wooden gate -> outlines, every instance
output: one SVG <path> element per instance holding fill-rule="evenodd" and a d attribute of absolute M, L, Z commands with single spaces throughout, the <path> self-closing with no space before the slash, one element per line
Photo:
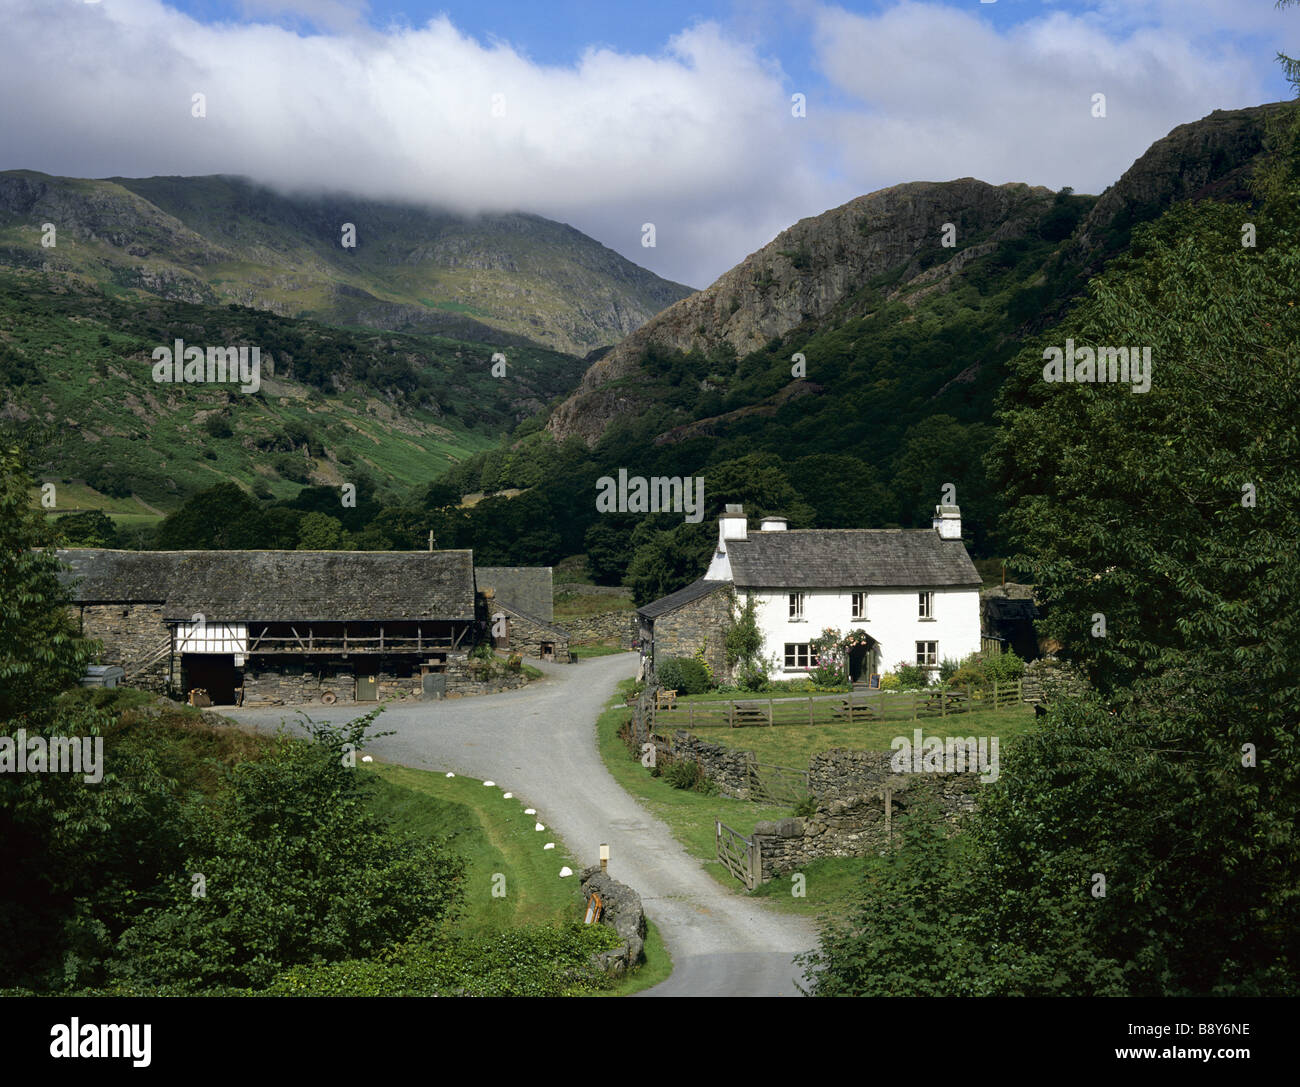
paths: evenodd
<path fill-rule="evenodd" d="M 808 771 L 771 764 L 757 763 L 751 756 L 747 761 L 749 796 L 753 801 L 782 804 L 796 804 L 810 795 Z"/>
<path fill-rule="evenodd" d="M 718 861 L 750 890 L 754 890 L 761 878 L 761 868 L 758 843 L 719 821 L 715 821 L 715 838 L 716 854 Z"/>

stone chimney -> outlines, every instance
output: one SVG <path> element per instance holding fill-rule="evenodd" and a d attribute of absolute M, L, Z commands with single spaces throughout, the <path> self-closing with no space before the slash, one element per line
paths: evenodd
<path fill-rule="evenodd" d="M 961 519 L 959 506 L 953 505 L 941 505 L 936 506 L 932 526 L 942 540 L 961 540 Z"/>
<path fill-rule="evenodd" d="M 724 513 L 719 517 L 719 551 L 725 552 L 725 542 L 730 541 L 745 541 L 747 537 L 747 521 L 741 504 L 727 504 Z"/>
<path fill-rule="evenodd" d="M 769 516 L 762 519 L 761 527 L 761 531 L 768 532 L 786 531 L 788 527 L 788 523 L 786 517 L 776 516 Z"/>

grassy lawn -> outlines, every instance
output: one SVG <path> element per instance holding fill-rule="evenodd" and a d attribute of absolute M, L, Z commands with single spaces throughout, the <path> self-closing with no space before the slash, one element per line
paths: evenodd
<path fill-rule="evenodd" d="M 789 876 L 778 877 L 750 893 L 715 860 L 714 822 L 717 818 L 743 833 L 750 834 L 756 822 L 789 817 L 792 809 L 675 789 L 660 778 L 653 777 L 630 754 L 616 733 L 630 712 L 620 704 L 611 704 L 598 721 L 599 748 L 604 762 L 620 786 L 665 822 L 687 852 L 705 862 L 704 867 L 721 885 L 738 894 L 764 898 L 773 907 L 784 912 L 812 916 L 843 913 L 857 888 L 866 860 L 862 858 L 827 858 L 805 866 L 802 873 L 805 877 L 805 897 L 792 896 L 792 882 Z"/>
<path fill-rule="evenodd" d="M 452 849 L 466 858 L 465 906 L 457 927 L 472 934 L 490 933 L 521 925 L 582 918 L 585 903 L 576 875 L 582 867 L 551 831 L 534 831 L 535 817 L 524 814 L 524 806 L 518 799 L 505 799 L 501 789 L 467 777 L 447 778 L 444 774 L 373 762 L 364 766 L 376 778 L 375 810 L 412 835 L 423 838 L 450 837 Z M 671 973 L 671 962 L 656 931 L 646 939 L 646 963 L 605 995 L 625 995 L 658 983 Z M 505 897 L 493 897 L 492 888 L 497 873 L 504 876 Z M 560 879 L 559 872 L 564 865 L 574 870 L 575 876 Z M 546 841 L 555 841 L 555 849 L 543 850 Z"/>
<path fill-rule="evenodd" d="M 634 602 L 628 597 L 602 593 L 586 593 L 562 592 L 554 596 L 554 612 L 557 622 L 563 617 L 584 617 L 613 612 L 623 612 L 635 610 Z"/>
<path fill-rule="evenodd" d="M 696 725 L 692 731 L 700 738 L 735 749 L 753 751 L 758 761 L 805 770 L 811 756 L 820 752 L 841 747 L 864 750 L 889 751 L 892 738 L 901 735 L 911 740 L 914 728 L 922 728 L 924 736 L 998 736 L 1000 751 L 1032 727 L 1035 717 L 1032 707 L 1023 705 L 951 716 L 926 718 L 920 721 L 896 720 L 861 722 L 831 722 L 809 725 L 792 724 L 733 728 L 723 725 Z"/>

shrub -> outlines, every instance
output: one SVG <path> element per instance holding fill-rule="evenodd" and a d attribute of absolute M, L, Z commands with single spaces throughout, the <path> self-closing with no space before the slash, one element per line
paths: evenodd
<path fill-rule="evenodd" d="M 229 421 L 224 415 L 218 414 L 208 415 L 204 422 L 205 429 L 212 438 L 229 438 L 234 434 Z"/>
<path fill-rule="evenodd" d="M 969 687 L 973 690 L 982 690 L 989 684 L 984 672 L 980 669 L 970 665 L 966 665 L 957 670 L 950 678 L 949 685 L 955 687 Z"/>
<path fill-rule="evenodd" d="M 739 688 L 744 691 L 751 692 L 761 692 L 769 689 L 770 684 L 767 672 L 761 662 L 751 661 L 741 666 L 737 679 Z"/>
<path fill-rule="evenodd" d="M 704 779 L 704 772 L 698 763 L 692 760 L 678 760 L 669 763 L 663 768 L 662 775 L 665 781 L 673 787 L 679 789 L 696 789 Z"/>
<path fill-rule="evenodd" d="M 894 671 L 902 688 L 917 688 L 929 686 L 930 681 L 930 671 L 922 666 L 905 662 L 899 662 L 895 667 Z"/>
<path fill-rule="evenodd" d="M 880 686 L 880 690 L 898 690 L 901 686 L 898 676 L 893 673 L 885 673 L 881 675 Z"/>
<path fill-rule="evenodd" d="M 944 657 L 940 664 L 939 671 L 939 679 L 941 683 L 948 683 L 953 675 L 961 668 L 961 662 L 952 658 Z"/>
<path fill-rule="evenodd" d="M 680 657 L 668 659 L 656 668 L 658 682 L 663 689 L 676 690 L 682 695 L 700 694 L 705 693 L 710 685 L 707 671 L 697 659 Z"/>
<path fill-rule="evenodd" d="M 991 682 L 1001 683 L 1015 681 L 1023 676 L 1025 666 L 1024 661 L 1012 651 L 1008 650 L 1002 654 L 986 658 L 983 662 L 983 674 Z"/>

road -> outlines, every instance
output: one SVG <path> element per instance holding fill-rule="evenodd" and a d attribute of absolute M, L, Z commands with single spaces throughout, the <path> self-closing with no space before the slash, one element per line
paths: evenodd
<path fill-rule="evenodd" d="M 777 913 L 720 885 L 673 837 L 666 824 L 646 811 L 613 780 L 597 752 L 595 722 L 615 690 L 616 681 L 634 675 L 637 661 L 635 654 L 617 654 L 566 665 L 539 664 L 546 677 L 516 692 L 437 702 L 394 703 L 379 716 L 375 727 L 394 734 L 376 739 L 366 750 L 385 761 L 490 780 L 538 811 L 538 820 L 554 829 L 581 863 L 595 863 L 601 842 L 611 845 L 610 874 L 640 893 L 647 915 L 655 922 L 675 962 L 671 978 L 641 995 L 656 996 L 798 996 L 793 954 L 815 946 L 815 927 L 805 919 Z M 265 729 L 295 719 L 293 708 L 221 708 L 221 714 Z M 357 706 L 310 707 L 312 719 L 341 723 L 357 716 Z"/>

